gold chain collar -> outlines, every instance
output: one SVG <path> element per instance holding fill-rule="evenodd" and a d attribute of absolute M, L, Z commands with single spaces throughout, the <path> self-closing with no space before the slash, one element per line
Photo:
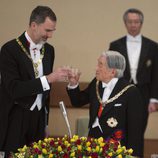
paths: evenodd
<path fill-rule="evenodd" d="M 112 102 L 118 98 L 126 91 L 128 91 L 126 90 L 133 86 L 135 85 L 131 84 L 125 87 L 118 93 L 113 97 L 104 102 L 102 100 L 99 93 L 99 82 L 97 79 L 96 86 L 96 92 L 98 100 L 101 106 L 102 104 L 102 107 L 105 107 L 105 105 Z"/>
<path fill-rule="evenodd" d="M 31 61 L 33 65 L 35 76 L 37 78 L 39 74 L 38 67 L 41 63 L 44 56 L 44 52 L 45 52 L 44 46 L 42 47 L 42 51 L 40 55 L 40 59 L 36 62 L 33 61 L 31 57 L 31 56 L 23 45 L 21 41 L 20 41 L 18 37 L 16 40 L 18 44 L 19 44 L 23 51 Z"/>

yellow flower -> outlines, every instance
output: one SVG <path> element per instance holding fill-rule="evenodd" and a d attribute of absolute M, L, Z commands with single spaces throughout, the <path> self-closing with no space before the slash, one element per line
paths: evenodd
<path fill-rule="evenodd" d="M 100 145 L 102 148 L 105 144 L 106 143 L 100 143 Z"/>
<path fill-rule="evenodd" d="M 45 147 L 47 145 L 44 141 L 43 144 Z"/>
<path fill-rule="evenodd" d="M 89 152 L 91 152 L 91 147 L 87 147 L 86 151 L 87 150 Z"/>
<path fill-rule="evenodd" d="M 123 148 L 121 149 L 126 150 L 126 147 L 124 146 L 121 147 Z"/>
<path fill-rule="evenodd" d="M 25 152 L 27 150 L 27 146 L 25 144 L 24 147 L 19 149 L 18 150 L 18 151 L 23 152 Z"/>
<path fill-rule="evenodd" d="M 114 154 L 111 152 L 107 154 L 109 155 L 107 156 L 111 156 L 110 157 Z"/>
<path fill-rule="evenodd" d="M 87 137 L 81 137 L 81 141 L 86 141 L 87 139 Z"/>
<path fill-rule="evenodd" d="M 42 152 L 43 154 L 47 154 L 47 150 L 44 148 L 43 147 Z"/>
<path fill-rule="evenodd" d="M 65 141 L 67 139 L 64 137 L 63 136 L 62 141 Z"/>
<path fill-rule="evenodd" d="M 33 146 L 34 150 L 36 148 L 38 148 L 38 146 L 39 145 L 35 144 Z"/>
<path fill-rule="evenodd" d="M 68 142 L 67 147 L 71 146 L 70 142 L 69 144 Z"/>
<path fill-rule="evenodd" d="M 100 154 L 103 150 L 103 148 L 100 148 Z"/>
<path fill-rule="evenodd" d="M 121 148 L 121 145 L 119 143 L 118 148 Z"/>
<path fill-rule="evenodd" d="M 43 158 L 43 156 L 42 155 L 38 155 L 38 158 Z"/>
<path fill-rule="evenodd" d="M 94 141 L 96 144 L 98 141 L 98 139 L 95 138 Z"/>
<path fill-rule="evenodd" d="M 79 136 L 78 135 L 74 135 L 73 138 L 75 141 L 78 140 Z"/>
<path fill-rule="evenodd" d="M 75 142 L 75 139 L 72 138 L 70 141 L 71 143 Z"/>
<path fill-rule="evenodd" d="M 67 145 L 69 142 L 68 141 L 64 141 L 64 145 Z"/>
<path fill-rule="evenodd" d="M 99 152 L 100 148 L 99 146 L 96 146 L 95 151 L 98 152 Z"/>
<path fill-rule="evenodd" d="M 24 157 L 23 153 L 18 154 L 17 152 L 15 155 L 17 158 L 23 158 Z"/>
<path fill-rule="evenodd" d="M 122 158 L 122 155 L 120 154 L 116 157 L 118 158 Z"/>
<path fill-rule="evenodd" d="M 98 142 L 101 143 L 102 143 L 104 139 L 102 138 L 104 137 L 100 137 L 99 139 L 98 137 Z"/>
<path fill-rule="evenodd" d="M 44 142 L 46 142 L 47 144 L 48 140 L 47 137 L 46 139 L 45 137 Z"/>
<path fill-rule="evenodd" d="M 77 145 L 77 148 L 80 152 L 82 150 L 82 146 L 81 145 Z"/>
<path fill-rule="evenodd" d="M 116 153 L 119 154 L 123 151 L 122 148 L 118 148 L 120 149 L 117 149 Z"/>
<path fill-rule="evenodd" d="M 47 138 L 49 142 L 53 139 L 51 138 Z"/>
<path fill-rule="evenodd" d="M 58 146 L 58 150 L 57 148 L 58 152 L 60 152 L 62 151 L 62 147 L 60 146 Z"/>
<path fill-rule="evenodd" d="M 38 144 L 41 144 L 43 142 L 40 140 L 39 139 Z"/>
<path fill-rule="evenodd" d="M 133 149 L 128 149 L 128 153 L 131 154 L 133 153 Z"/>
<path fill-rule="evenodd" d="M 74 157 L 75 156 L 75 152 L 72 152 L 70 155 L 70 157 Z"/>
<path fill-rule="evenodd" d="M 88 147 L 92 144 L 88 141 L 87 143 L 86 143 L 87 148 Z"/>
<path fill-rule="evenodd" d="M 53 154 L 49 154 L 49 158 L 53 158 Z"/>

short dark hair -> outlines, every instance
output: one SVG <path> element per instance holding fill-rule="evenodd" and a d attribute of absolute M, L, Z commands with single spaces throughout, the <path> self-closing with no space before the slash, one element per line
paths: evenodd
<path fill-rule="evenodd" d="M 142 11 L 139 10 L 135 8 L 131 8 L 127 10 L 126 10 L 123 16 L 124 23 L 125 21 L 126 23 L 128 13 L 134 13 L 139 15 L 141 22 L 142 24 L 144 20 L 144 16 L 142 12 Z"/>
<path fill-rule="evenodd" d="M 48 17 L 53 21 L 57 21 L 56 15 L 55 14 L 52 10 L 52 9 L 47 6 L 37 6 L 32 12 L 30 18 L 29 24 L 30 26 L 32 22 L 36 22 L 37 24 L 44 23 L 46 18 Z"/>

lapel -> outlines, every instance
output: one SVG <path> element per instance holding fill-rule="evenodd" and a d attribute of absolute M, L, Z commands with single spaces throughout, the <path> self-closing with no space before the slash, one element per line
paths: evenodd
<path fill-rule="evenodd" d="M 27 69 L 27 70 L 29 74 L 32 78 L 35 78 L 34 69 L 32 63 L 32 62 L 25 54 L 22 49 L 21 50 L 23 54 L 22 58 L 23 57 L 24 64 L 26 65 Z M 47 50 L 46 44 L 43 46 L 45 47 L 45 51 L 44 57 L 42 61 L 43 67 L 43 74 L 47 74 L 51 72 L 50 71 L 49 68 L 50 64 L 51 63 L 47 62 L 49 58 L 49 54 L 47 52 L 46 54 Z M 30 55 L 29 45 L 25 36 L 24 33 L 19 37 L 19 39 L 22 43 L 25 48 L 28 52 Z"/>
<path fill-rule="evenodd" d="M 102 98 L 104 90 L 104 88 L 102 86 L 102 82 L 99 82 L 99 93 L 101 97 Z"/>
<path fill-rule="evenodd" d="M 113 97 L 118 93 L 126 86 L 123 82 L 123 79 L 119 79 L 114 88 L 109 98 L 112 98 Z M 102 112 L 101 118 L 102 117 L 104 117 L 110 109 L 114 106 L 115 102 L 115 101 L 112 102 L 106 105 Z M 117 99 L 116 100 L 117 102 Z"/>
<path fill-rule="evenodd" d="M 104 88 L 102 86 L 102 82 L 100 80 L 99 84 L 99 88 L 98 86 L 99 92 L 99 94 L 101 98 L 102 98 L 104 90 Z M 97 109 L 98 110 L 94 109 L 95 113 L 95 117 L 96 115 L 97 117 L 100 106 L 100 103 L 98 99 L 97 97 L 96 102 L 94 105 L 97 105 Z"/>
<path fill-rule="evenodd" d="M 97 81 L 96 79 L 93 85 L 94 85 L 94 91 L 95 93 L 93 95 L 92 101 L 93 100 L 91 108 L 92 110 L 92 115 L 91 115 L 93 118 L 94 121 L 97 115 L 98 117 L 98 113 L 100 105 L 98 98 L 96 94 L 96 81 Z M 100 80 L 98 88 L 100 97 L 102 98 L 103 92 L 104 92 L 104 88 L 102 88 L 102 83 Z"/>
<path fill-rule="evenodd" d="M 50 72 L 50 68 L 49 70 L 50 65 L 49 58 L 50 58 L 48 52 L 47 54 L 47 49 L 46 44 L 44 44 L 45 52 L 44 57 L 42 61 L 43 67 L 43 74 L 49 74 Z"/>
<path fill-rule="evenodd" d="M 148 53 L 148 44 L 143 36 L 142 37 L 142 43 L 140 55 L 138 65 L 137 74 L 137 76 L 139 72 L 143 66 L 143 64 Z"/>
<path fill-rule="evenodd" d="M 126 71 L 125 69 L 126 72 L 124 73 L 128 73 L 129 77 L 130 75 L 130 67 L 128 55 L 127 48 L 127 44 L 126 43 L 127 37 L 126 36 L 122 38 L 120 42 L 121 42 L 120 45 L 120 53 L 125 57 L 126 63 Z"/>
<path fill-rule="evenodd" d="M 22 58 L 23 61 L 26 66 L 27 69 L 26 70 L 31 77 L 34 78 L 35 78 L 34 70 L 33 67 L 32 62 L 27 56 L 23 50 L 22 50 L 20 46 L 20 50 L 21 52 L 19 53 L 23 53 Z M 29 45 L 26 38 L 24 32 L 19 38 L 19 39 L 23 45 L 25 49 L 26 49 L 29 54 L 30 54 Z"/>

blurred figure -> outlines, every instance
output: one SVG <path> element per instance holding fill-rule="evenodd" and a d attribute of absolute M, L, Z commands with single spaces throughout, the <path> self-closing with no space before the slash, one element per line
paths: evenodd
<path fill-rule="evenodd" d="M 76 72 L 69 75 L 69 84 L 67 88 L 67 91 L 71 101 L 72 105 L 76 107 L 80 107 L 84 105 L 89 104 L 89 132 L 88 136 L 96 138 L 103 137 L 104 139 L 108 139 L 119 140 L 123 146 L 124 144 L 128 148 L 132 148 L 135 156 L 142 157 L 143 153 L 143 136 L 142 132 L 143 128 L 143 106 L 141 98 L 139 91 L 133 84 L 129 84 L 123 77 L 123 73 L 126 65 L 125 58 L 119 53 L 115 51 L 108 51 L 103 53 L 99 56 L 96 71 L 96 76 L 91 82 L 86 89 L 81 91 L 79 87 L 79 83 L 80 73 Z"/>
<path fill-rule="evenodd" d="M 141 34 L 141 30 L 144 20 L 144 16 L 143 14 L 140 10 L 132 8 L 126 11 L 123 16 L 124 23 L 128 33 L 127 35 L 115 41 L 110 43 L 110 45 L 109 49 L 111 50 L 118 51 L 125 57 L 127 64 L 124 74 L 125 79 L 129 81 L 130 83 L 134 83 L 138 88 L 140 90 L 143 101 L 144 107 L 144 133 L 146 128 L 148 119 L 148 111 L 151 112 L 158 102 L 158 72 L 157 74 L 158 68 L 158 47 L 157 43 L 145 37 Z"/>
<path fill-rule="evenodd" d="M 10 151 L 16 152 L 17 148 L 24 146 L 25 144 L 28 145 L 32 142 L 36 141 L 45 137 L 45 131 L 47 127 L 48 122 L 49 104 L 49 95 L 51 83 L 65 79 L 67 75 L 67 69 L 59 68 L 52 72 L 54 61 L 55 54 L 54 53 L 54 47 L 47 43 L 47 39 L 52 37 L 53 33 L 56 28 L 56 15 L 49 7 L 45 6 L 37 6 L 32 12 L 30 18 L 29 26 L 27 30 L 19 37 L 8 42 L 2 46 L 0 56 L 1 87 L 0 95 L 0 151 L 5 151 L 7 156 Z"/>

